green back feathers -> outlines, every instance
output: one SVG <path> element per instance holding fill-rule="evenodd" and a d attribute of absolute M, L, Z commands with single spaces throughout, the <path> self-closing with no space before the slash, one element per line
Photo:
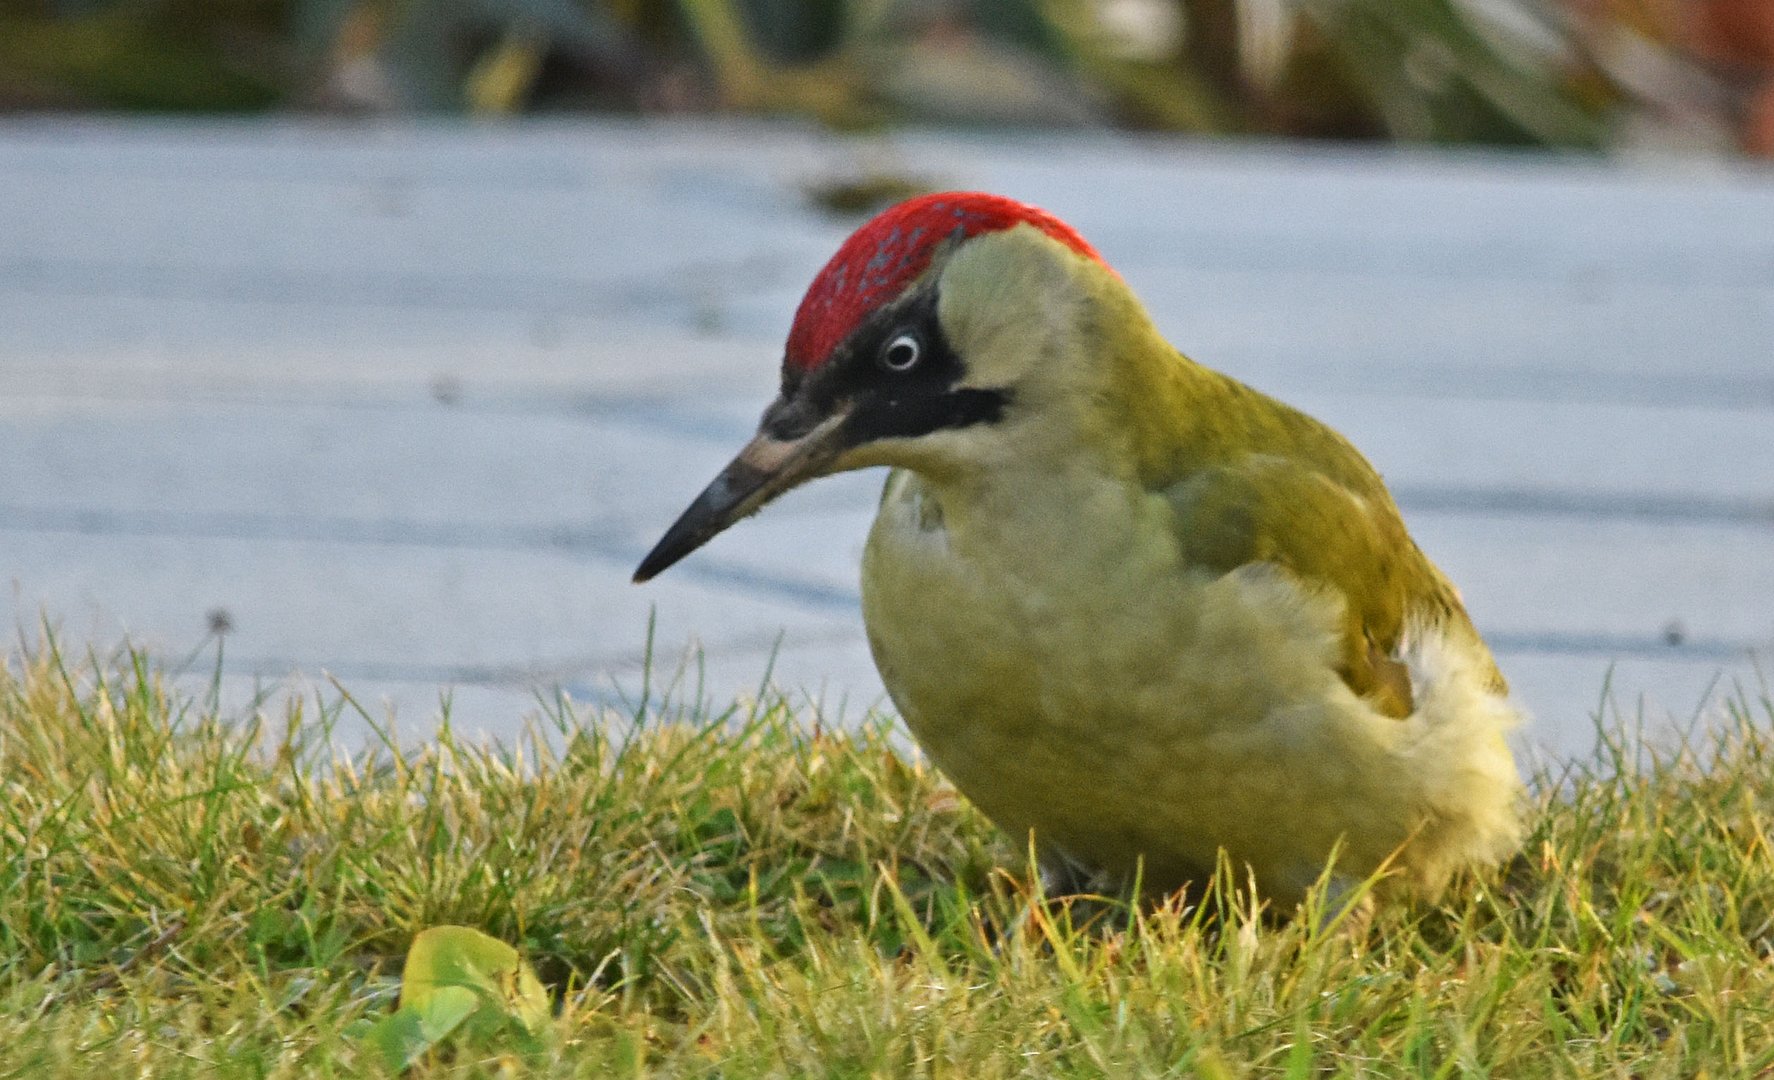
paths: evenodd
<path fill-rule="evenodd" d="M 1340 599 L 1344 607 L 1341 672 L 1350 687 L 1390 715 L 1405 716 L 1413 709 L 1409 675 L 1396 657 L 1408 627 L 1439 628 L 1483 648 L 1454 588 L 1415 545 L 1382 479 L 1358 450 L 1330 427 L 1225 375 L 1196 364 L 1165 341 L 1134 294 L 1114 271 L 1030 230 L 1015 229 L 965 244 L 943 281 L 944 323 L 955 335 L 975 380 L 1011 388 L 1016 410 L 1040 412 L 1066 436 L 1043 450 L 1053 453 L 1095 452 L 1106 468 L 1163 497 L 1173 509 L 1176 540 L 1186 564 L 1223 574 L 1252 563 L 1274 564 L 1308 588 Z M 1492 665 L 1492 682 L 1501 691 L 1504 682 Z"/>
<path fill-rule="evenodd" d="M 1407 627 L 1418 623 L 1480 642 L 1455 589 L 1414 543 L 1382 479 L 1363 455 L 1334 429 L 1254 389 L 1188 359 L 1163 340 L 1131 293 L 1117 280 L 1102 274 L 1094 284 L 1096 321 L 1123 329 L 1103 336 L 1113 342 L 1111 384 L 1134 388 L 1115 404 L 1122 423 L 1129 425 L 1139 481 L 1172 505 L 1179 548 L 1187 564 L 1222 573 L 1253 563 L 1275 564 L 1309 588 L 1333 595 L 1344 603 L 1342 672 L 1350 687 L 1391 715 L 1407 716 L 1412 705 L 1408 674 L 1394 658 Z M 1501 691 L 1505 684 L 1493 664 L 1492 682 Z"/>
<path fill-rule="evenodd" d="M 1189 416 L 1200 420 L 1179 430 L 1168 457 L 1169 475 L 1153 479 L 1174 509 L 1178 541 L 1186 562 L 1222 573 L 1253 562 L 1272 562 L 1311 588 L 1337 596 L 1344 602 L 1342 674 L 1350 687 L 1392 716 L 1407 716 L 1412 707 L 1409 674 L 1394 658 L 1408 626 L 1435 627 L 1479 641 L 1454 587 L 1417 547 L 1378 474 L 1358 451 L 1332 429 L 1298 411 L 1179 357 L 1177 363 L 1194 368 Z M 1502 690 L 1502 676 L 1492 669 L 1493 683 Z"/>

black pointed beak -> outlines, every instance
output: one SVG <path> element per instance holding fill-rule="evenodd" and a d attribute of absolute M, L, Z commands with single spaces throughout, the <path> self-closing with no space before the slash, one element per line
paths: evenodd
<path fill-rule="evenodd" d="M 751 514 L 782 493 L 819 474 L 840 452 L 840 435 L 847 413 L 841 412 L 824 420 L 803 436 L 783 440 L 761 430 L 685 510 L 641 562 L 633 575 L 634 583 L 646 582 L 693 552 L 734 523 Z"/>

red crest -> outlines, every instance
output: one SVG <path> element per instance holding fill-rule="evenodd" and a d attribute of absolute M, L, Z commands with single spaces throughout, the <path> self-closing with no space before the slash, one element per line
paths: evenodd
<path fill-rule="evenodd" d="M 785 349 L 785 365 L 805 369 L 816 367 L 877 307 L 895 297 L 910 282 L 926 270 L 941 244 L 955 237 L 966 238 L 1027 223 L 1083 255 L 1100 262 L 1102 258 L 1074 229 L 1049 213 L 1006 197 L 974 192 L 948 192 L 917 197 L 887 209 L 863 225 L 845 241 L 812 282 L 799 307 Z"/>

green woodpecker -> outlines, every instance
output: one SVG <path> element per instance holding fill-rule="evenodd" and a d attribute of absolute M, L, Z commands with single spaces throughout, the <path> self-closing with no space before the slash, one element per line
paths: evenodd
<path fill-rule="evenodd" d="M 646 581 L 786 490 L 814 477 L 881 464 L 892 467 L 862 561 L 862 604 L 869 642 L 885 686 L 918 742 L 964 794 L 1019 841 L 1030 836 L 1055 887 L 1179 887 L 1212 873 L 1221 852 L 1271 900 L 1291 904 L 1329 868 L 1334 883 L 1386 870 L 1382 888 L 1434 895 L 1458 867 L 1498 862 L 1519 843 L 1518 776 L 1504 734 L 1519 721 L 1502 677 L 1450 583 L 1414 544 L 1377 472 L 1351 444 L 1326 425 L 1185 357 L 1164 340 L 1128 286 L 1072 228 L 1045 212 L 996 195 L 947 192 L 887 209 L 850 236 L 809 287 L 787 340 L 779 397 L 765 410 L 757 434 L 669 529 L 634 575 Z"/>

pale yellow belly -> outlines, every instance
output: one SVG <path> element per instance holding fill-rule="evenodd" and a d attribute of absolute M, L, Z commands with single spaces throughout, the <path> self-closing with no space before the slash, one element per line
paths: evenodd
<path fill-rule="evenodd" d="M 1115 530 L 1025 520 L 991 536 L 942 515 L 918 480 L 900 473 L 891 483 L 864 556 L 863 601 L 869 637 L 883 680 L 913 734 L 939 767 L 1020 844 L 1032 829 L 1040 846 L 1112 875 L 1130 877 L 1142 860 L 1149 884 L 1171 888 L 1214 866 L 1220 848 L 1253 870 L 1269 895 L 1288 900 L 1320 875 L 1335 850 L 1341 873 L 1365 875 L 1402 847 L 1402 878 L 1433 890 L 1456 864 L 1500 857 L 1515 842 L 1516 775 L 1501 735 L 1516 715 L 1444 641 L 1418 641 L 1419 710 L 1404 721 L 1380 715 L 1351 693 L 1334 671 L 1334 608 L 1265 566 L 1216 577 L 1181 568 L 1161 530 L 1143 536 L 1137 517 Z"/>

